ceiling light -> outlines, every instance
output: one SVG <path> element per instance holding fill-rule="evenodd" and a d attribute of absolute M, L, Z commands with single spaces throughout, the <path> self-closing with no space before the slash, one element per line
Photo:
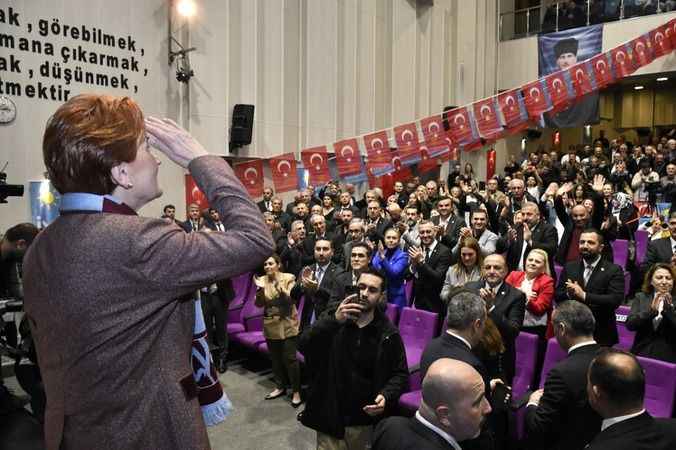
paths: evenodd
<path fill-rule="evenodd" d="M 640 85 L 636 85 L 638 86 L 634 86 L 634 90 L 643 90 L 644 88 L 644 86 Z"/>
<path fill-rule="evenodd" d="M 667 81 L 668 79 L 668 77 L 660 77 L 655 80 L 659 82 Z"/>
<path fill-rule="evenodd" d="M 194 1 L 190 0 L 180 0 L 176 7 L 179 14 L 184 17 L 188 18 L 194 16 L 196 11 L 196 6 Z"/>

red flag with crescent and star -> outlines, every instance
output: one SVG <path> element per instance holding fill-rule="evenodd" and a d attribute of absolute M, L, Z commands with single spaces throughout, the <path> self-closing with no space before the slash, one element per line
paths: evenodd
<path fill-rule="evenodd" d="M 650 38 L 655 57 L 660 57 L 669 54 L 672 50 L 673 46 L 670 38 L 671 32 L 669 28 L 669 23 L 652 30 L 649 34 Z"/>
<path fill-rule="evenodd" d="M 637 67 L 639 68 L 649 64 L 654 60 L 654 53 L 650 37 L 648 33 L 646 33 L 632 40 L 629 44 L 632 51 L 633 60 Z"/>
<path fill-rule="evenodd" d="M 543 113 L 552 109 L 551 101 L 547 95 L 546 89 L 546 85 L 543 79 L 541 79 L 525 84 L 522 88 L 525 106 L 528 113 L 531 118 L 540 119 Z"/>
<path fill-rule="evenodd" d="M 503 129 L 500 118 L 498 114 L 498 110 L 497 97 L 491 97 L 491 98 L 478 101 L 473 104 L 474 114 L 476 121 L 479 134 L 482 138 L 490 140 L 493 139 L 497 139 Z"/>
<path fill-rule="evenodd" d="M 676 49 L 676 18 L 673 18 L 675 19 L 671 19 L 666 25 L 665 28 L 667 31 L 667 37 L 669 37 L 671 44 L 672 49 Z"/>
<path fill-rule="evenodd" d="M 528 120 L 528 114 L 524 104 L 523 97 L 519 89 L 514 89 L 502 93 L 498 95 L 498 104 L 504 120 L 505 125 L 508 129 L 519 128 L 523 126 L 527 126 Z"/>
<path fill-rule="evenodd" d="M 586 60 L 585 62 L 579 63 L 569 68 L 568 72 L 572 80 L 572 84 L 574 89 L 576 98 L 580 98 L 597 90 L 596 83 L 594 76 L 594 72 L 590 62 Z"/>
<path fill-rule="evenodd" d="M 616 77 L 621 78 L 631 75 L 637 68 L 629 46 L 624 44 L 610 50 L 611 60 L 612 61 Z"/>
<path fill-rule="evenodd" d="M 186 210 L 188 210 L 188 206 L 192 203 L 197 204 L 201 210 L 208 208 L 209 204 L 206 196 L 199 188 L 190 174 L 186 174 L 185 177 L 186 203 Z"/>
<path fill-rule="evenodd" d="M 557 71 L 545 77 L 545 83 L 547 87 L 550 98 L 552 102 L 553 111 L 557 112 L 565 109 L 570 105 L 570 101 L 575 98 L 575 94 L 573 88 L 569 75 L 567 71 Z"/>
<path fill-rule="evenodd" d="M 415 122 L 398 126 L 393 129 L 397 146 L 399 150 L 399 155 L 403 163 L 408 164 L 414 163 L 420 160 L 420 156 L 418 147 L 419 141 L 418 134 Z"/>
<path fill-rule="evenodd" d="M 336 163 L 338 172 L 341 177 L 357 174 L 361 172 L 361 157 L 358 142 L 356 138 L 352 138 L 348 139 L 342 140 L 333 144 L 336 159 Z"/>
<path fill-rule="evenodd" d="M 427 146 L 423 144 L 419 147 L 420 149 L 421 159 L 417 167 L 419 173 L 425 173 L 430 171 L 438 167 L 438 162 L 437 158 L 431 156 Z"/>
<path fill-rule="evenodd" d="M 495 149 L 492 148 L 488 150 L 487 155 L 487 171 L 486 180 L 489 180 L 495 176 L 496 164 L 496 153 Z"/>
<path fill-rule="evenodd" d="M 431 147 L 445 144 L 446 133 L 444 129 L 442 119 L 440 115 L 436 115 L 421 119 L 421 128 L 424 140 L 427 146 Z"/>
<path fill-rule="evenodd" d="M 391 160 L 390 149 L 388 136 L 385 130 L 366 135 L 363 138 L 364 143 L 367 153 L 369 164 L 376 165 L 391 165 Z"/>
<path fill-rule="evenodd" d="M 592 58 L 589 62 L 593 69 L 597 87 L 600 89 L 614 82 L 615 78 L 610 62 L 608 53 L 602 53 Z"/>
<path fill-rule="evenodd" d="M 297 167 L 294 153 L 290 152 L 285 154 L 273 157 L 269 159 L 269 163 L 273 182 L 276 192 L 281 193 L 283 192 L 294 191 L 298 189 Z"/>
<path fill-rule="evenodd" d="M 479 140 L 478 132 L 470 110 L 466 107 L 460 107 L 447 112 L 449 127 L 449 134 L 452 140 L 463 146 L 469 145 Z"/>
<path fill-rule="evenodd" d="M 233 168 L 237 177 L 242 183 L 247 190 L 250 196 L 254 197 L 254 198 L 262 196 L 264 187 L 263 164 L 263 159 L 258 159 L 236 164 L 235 164 Z"/>
<path fill-rule="evenodd" d="M 328 154 L 326 146 L 320 146 L 301 150 L 301 159 L 305 168 L 309 173 L 309 184 L 316 187 L 328 183 L 331 179 L 328 163 Z"/>

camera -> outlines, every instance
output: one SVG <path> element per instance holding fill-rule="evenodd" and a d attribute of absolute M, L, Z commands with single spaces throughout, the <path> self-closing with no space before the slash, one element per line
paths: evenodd
<path fill-rule="evenodd" d="M 19 197 L 23 196 L 24 192 L 24 186 L 22 185 L 7 184 L 6 180 L 7 176 L 4 171 L 0 171 L 0 203 L 7 203 L 6 200 L 7 197 Z"/>

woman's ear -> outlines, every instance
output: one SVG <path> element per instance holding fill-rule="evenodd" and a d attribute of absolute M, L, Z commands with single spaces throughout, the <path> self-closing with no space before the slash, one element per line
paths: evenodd
<path fill-rule="evenodd" d="M 111 177 L 115 184 L 123 188 L 128 189 L 133 186 L 130 174 L 126 163 L 122 162 L 111 169 Z"/>

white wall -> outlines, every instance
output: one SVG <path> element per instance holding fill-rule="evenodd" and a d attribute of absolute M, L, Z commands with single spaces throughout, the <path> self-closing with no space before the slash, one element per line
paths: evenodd
<path fill-rule="evenodd" d="M 16 41 L 16 49 L 0 48 L 0 57 L 13 55 L 20 60 L 21 73 L 0 72 L 2 83 L 10 82 L 22 84 L 22 95 L 10 95 L 18 107 L 15 122 L 0 127 L 0 167 L 8 160 L 8 183 L 25 184 L 26 193 L 23 198 L 10 197 L 8 205 L 0 205 L 0 233 L 16 223 L 30 220 L 30 209 L 28 197 L 28 180 L 43 179 L 44 167 L 41 148 L 42 136 L 47 119 L 62 102 L 26 97 L 25 86 L 40 82 L 70 90 L 72 95 L 85 92 L 107 93 L 120 96 L 127 95 L 138 101 L 146 114 L 177 118 L 180 105 L 176 82 L 169 74 L 167 62 L 167 2 L 163 0 L 117 0 L 113 2 L 82 0 L 1 0 L 0 8 L 7 12 L 10 7 L 19 14 L 20 27 L 0 23 L 0 33 L 13 36 Z M 67 37 L 43 37 L 38 34 L 39 19 L 46 19 L 51 24 L 57 18 L 61 25 L 97 27 L 108 33 L 121 36 L 131 35 L 136 42 L 136 53 L 80 41 Z M 72 82 L 68 87 L 64 81 L 40 77 L 38 73 L 40 65 L 45 61 L 61 63 L 61 67 L 74 69 L 78 66 L 110 75 L 125 74 L 129 79 L 130 89 L 105 88 Z M 60 56 L 61 47 L 73 48 L 79 45 L 89 51 L 96 51 L 120 57 L 133 55 L 140 61 L 139 70 L 148 69 L 147 76 L 122 70 L 75 62 L 63 63 Z M 149 215 L 159 215 L 164 201 L 175 202 L 180 214 L 184 214 L 183 170 L 164 159 L 160 172 L 160 183 L 165 192 L 164 196 L 145 207 L 142 213 Z M 18 40 L 21 36 L 54 44 L 55 56 L 37 54 L 18 50 Z M 133 92 L 133 85 L 138 85 L 138 92 Z M 34 72 L 32 79 L 28 72 L 31 68 Z M 145 53 L 141 57 L 141 47 Z M 30 24 L 32 31 L 27 31 Z"/>

